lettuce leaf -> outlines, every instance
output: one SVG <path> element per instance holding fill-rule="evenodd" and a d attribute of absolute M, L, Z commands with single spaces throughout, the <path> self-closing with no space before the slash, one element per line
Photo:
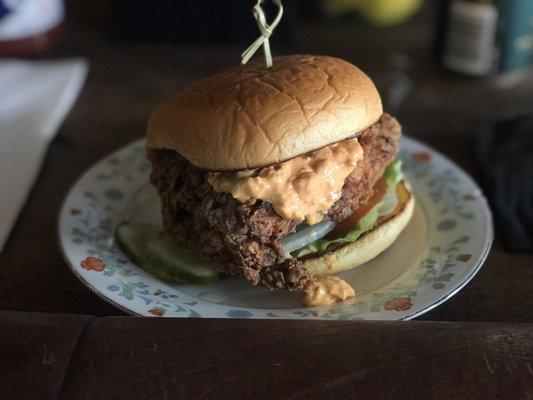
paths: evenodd
<path fill-rule="evenodd" d="M 394 189 L 396 186 L 404 177 L 401 167 L 402 167 L 402 163 L 400 160 L 396 160 L 390 164 L 386 169 L 384 175 L 386 181 L 389 189 Z"/>
<path fill-rule="evenodd" d="M 332 239 L 319 239 L 298 250 L 291 253 L 294 257 L 298 257 L 313 253 L 322 252 L 332 245 L 339 245 L 354 242 L 364 233 L 374 228 L 378 218 L 389 214 L 391 209 L 391 202 L 398 201 L 395 194 L 396 185 L 403 179 L 403 174 L 401 168 L 401 161 L 396 160 L 387 167 L 384 175 L 388 188 L 387 193 L 382 200 L 371 209 L 368 213 L 355 223 L 353 229 L 347 232 L 344 237 Z"/>

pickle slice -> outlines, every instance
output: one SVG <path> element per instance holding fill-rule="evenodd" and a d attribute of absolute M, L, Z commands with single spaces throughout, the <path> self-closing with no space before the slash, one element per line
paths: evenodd
<path fill-rule="evenodd" d="M 122 222 L 117 227 L 115 233 L 115 239 L 118 246 L 135 264 L 160 279 L 167 282 L 191 284 L 208 284 L 218 279 L 218 272 L 213 268 L 205 263 L 195 254 L 179 246 L 166 234 L 162 232 L 160 227 L 151 224 Z"/>
<path fill-rule="evenodd" d="M 144 253 L 148 242 L 154 239 L 156 239 L 161 232 L 161 228 L 153 224 L 121 222 L 116 228 L 114 237 L 118 246 L 135 264 L 144 268 Z"/>
<path fill-rule="evenodd" d="M 218 272 L 213 268 L 201 260 L 198 256 L 186 249 L 178 246 L 167 235 L 163 234 L 156 239 L 148 242 L 144 255 L 146 262 L 145 269 L 160 279 L 165 281 L 195 284 L 207 284 L 215 281 L 218 277 Z"/>

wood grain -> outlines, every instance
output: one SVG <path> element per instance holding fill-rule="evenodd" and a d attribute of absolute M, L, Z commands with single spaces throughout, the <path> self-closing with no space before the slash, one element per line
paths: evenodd
<path fill-rule="evenodd" d="M 55 399 L 60 394 L 65 375 L 79 338 L 85 327 L 94 317 L 83 315 L 71 315 L 11 312 L 0 312 L 0 399 L 5 400 L 44 399 Z"/>
<path fill-rule="evenodd" d="M 299 399 L 307 398 L 418 399 L 527 399 L 533 395 L 533 378 L 530 366 L 533 349 L 533 324 L 518 323 L 386 322 L 206 320 L 194 319 L 149 319 L 129 317 L 111 317 L 97 318 L 80 315 L 10 312 L 0 312 L 0 396 L 1 400 L 80 399 L 216 399 L 220 398 Z"/>
<path fill-rule="evenodd" d="M 390 322 L 257 321 L 253 323 L 243 320 L 152 320 L 114 317 L 98 319 L 88 327 L 71 362 L 70 377 L 63 393 L 65 399 L 172 398 L 201 399 L 225 398 L 320 399 L 356 398 L 367 399 L 524 399 L 533 394 L 532 375 L 528 367 L 532 354 L 532 324 L 457 323 L 415 322 L 408 323 Z"/>

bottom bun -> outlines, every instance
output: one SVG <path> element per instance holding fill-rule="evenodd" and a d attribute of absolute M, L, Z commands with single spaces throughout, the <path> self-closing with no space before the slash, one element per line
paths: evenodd
<path fill-rule="evenodd" d="M 409 197 L 402 208 L 397 214 L 381 223 L 373 229 L 367 232 L 354 242 L 342 246 L 320 255 L 301 260 L 301 265 L 307 268 L 313 276 L 328 275 L 338 273 L 355 268 L 365 263 L 374 258 L 386 249 L 391 246 L 409 222 L 412 216 L 414 208 L 414 197 L 409 192 Z"/>

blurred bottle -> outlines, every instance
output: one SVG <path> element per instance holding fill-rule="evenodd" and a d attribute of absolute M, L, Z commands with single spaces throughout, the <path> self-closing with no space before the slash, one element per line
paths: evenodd
<path fill-rule="evenodd" d="M 0 57 L 16 57 L 37 56 L 45 53 L 58 43 L 62 36 L 62 24 L 65 14 L 63 0 L 0 0 Z"/>
<path fill-rule="evenodd" d="M 507 71 L 533 65 L 533 0 L 498 0 L 496 4 L 498 5 L 500 13 L 500 17 L 498 25 L 498 35 L 501 48 L 500 70 Z"/>
<path fill-rule="evenodd" d="M 439 53 L 439 60 L 447 68 L 454 71 L 475 76 L 486 76 L 501 71 L 505 71 L 533 64 L 533 0 L 446 0 L 441 2 L 438 19 L 437 30 L 436 48 Z"/>
<path fill-rule="evenodd" d="M 455 71 L 473 75 L 487 75 L 495 70 L 497 51 L 495 39 L 498 16 L 498 10 L 491 0 L 457 0 L 450 3 L 449 20 L 446 35 L 446 42 L 444 48 L 443 64 L 450 69 Z"/>

